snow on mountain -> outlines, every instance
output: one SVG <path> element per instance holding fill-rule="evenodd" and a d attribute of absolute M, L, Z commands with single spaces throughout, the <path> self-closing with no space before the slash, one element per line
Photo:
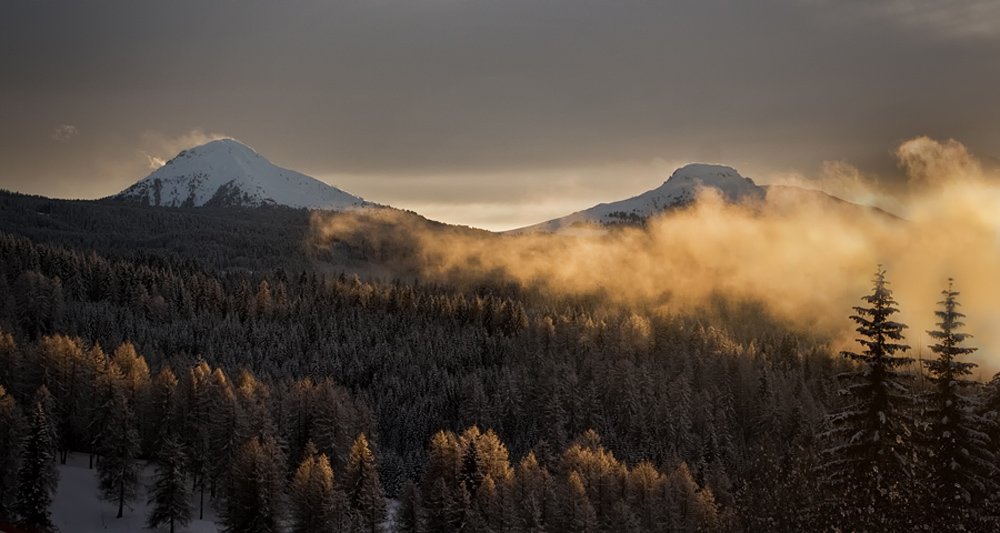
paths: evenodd
<path fill-rule="evenodd" d="M 767 187 L 757 185 L 751 180 L 742 176 L 734 169 L 726 166 L 705 164 L 690 164 L 676 170 L 660 187 L 631 198 L 616 202 L 599 204 L 589 209 L 549 221 L 509 231 L 507 234 L 522 234 L 539 232 L 558 233 L 576 233 L 592 231 L 603 231 L 604 227 L 617 224 L 637 224 L 655 214 L 692 203 L 702 187 L 717 188 L 724 200 L 735 203 L 750 199 L 764 199 Z"/>
<path fill-rule="evenodd" d="M 249 147 L 231 139 L 220 139 L 183 151 L 151 174 L 113 197 L 119 199 L 136 201 L 156 206 L 233 206 L 256 207 L 266 205 L 281 205 L 296 208 L 343 210 L 373 204 L 304 174 L 278 167 Z"/>

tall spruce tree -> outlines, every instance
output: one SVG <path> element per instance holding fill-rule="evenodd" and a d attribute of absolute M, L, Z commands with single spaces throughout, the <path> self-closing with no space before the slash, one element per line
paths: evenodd
<path fill-rule="evenodd" d="M 18 486 L 15 507 L 18 523 L 23 528 L 34 531 L 52 531 L 54 527 L 51 521 L 49 508 L 52 502 L 58 483 L 58 471 L 55 464 L 56 446 L 48 416 L 42 402 L 36 402 L 31 418 L 27 435 L 24 442 L 18 475 Z"/>
<path fill-rule="evenodd" d="M 399 506 L 394 518 L 392 533 L 417 533 L 420 529 L 420 522 L 419 511 L 420 507 L 419 496 L 419 492 L 416 484 L 411 480 L 407 480 L 404 485 L 399 497 Z"/>
<path fill-rule="evenodd" d="M 153 529 L 163 525 L 168 525 L 172 533 L 177 525 L 186 526 L 190 521 L 194 509 L 190 500 L 191 492 L 187 485 L 186 465 L 187 461 L 182 444 L 178 436 L 170 435 L 163 440 L 157 455 L 156 474 L 150 492 L 149 504 L 151 509 L 147 519 L 148 528 Z"/>
<path fill-rule="evenodd" d="M 125 504 L 134 501 L 138 495 L 141 468 L 138 461 L 141 444 L 134 413 L 123 391 L 119 389 L 114 393 L 108 406 L 107 425 L 103 428 L 101 458 L 97 465 L 100 496 L 103 500 L 118 504 L 117 518 L 122 518 Z"/>
<path fill-rule="evenodd" d="M 386 506 L 384 492 L 377 469 L 374 456 L 370 450 L 366 436 L 361 432 L 356 439 L 349 454 L 344 484 L 348 499 L 355 518 L 355 530 L 373 533 L 379 530 L 386 517 Z"/>
<path fill-rule="evenodd" d="M 145 414 L 148 419 L 157 423 L 146 423 L 143 439 L 143 448 L 154 456 L 158 456 L 160 449 L 166 440 L 176 435 L 180 428 L 180 422 L 178 414 L 178 380 L 170 368 L 166 366 L 156 374 L 150 385 L 149 400 L 146 405 Z"/>
<path fill-rule="evenodd" d="M 904 324 L 890 320 L 898 310 L 880 265 L 875 276 L 873 293 L 862 298 L 867 305 L 854 307 L 856 314 L 850 317 L 858 326 L 859 342 L 864 349 L 859 353 L 844 351 L 840 354 L 856 363 L 855 369 L 837 376 L 847 384 L 840 392 L 846 401 L 840 410 L 828 416 L 829 429 L 823 436 L 830 439 L 832 445 L 823 452 L 827 459 L 820 467 L 827 485 L 827 520 L 844 530 L 867 531 L 907 531 L 913 518 L 909 507 L 913 502 L 913 473 L 915 457 L 912 439 L 914 424 L 910 386 L 915 374 L 905 369 L 914 359 L 895 355 L 910 348 L 902 343 Z"/>
<path fill-rule="evenodd" d="M 230 467 L 229 475 L 231 488 L 226 495 L 227 499 L 223 514 L 223 530 L 227 533 L 275 533 L 281 530 L 281 522 L 284 512 L 283 492 L 285 481 L 284 454 L 274 437 L 267 436 L 263 438 L 254 437 L 241 449 Z"/>
<path fill-rule="evenodd" d="M 12 522 L 14 497 L 17 487 L 18 461 L 21 451 L 24 427 L 24 422 L 20 407 L 11 395 L 0 384 L 0 521 Z"/>
<path fill-rule="evenodd" d="M 927 333 L 938 342 L 929 346 L 937 358 L 923 361 L 932 389 L 925 394 L 928 450 L 927 468 L 930 479 L 927 502 L 923 507 L 938 530 L 963 531 L 975 528 L 974 523 L 981 523 L 982 506 L 987 497 L 998 490 L 997 476 L 998 472 L 989 436 L 986 430 L 989 422 L 977 413 L 978 401 L 974 395 L 963 392 L 977 386 L 978 382 L 967 378 L 977 364 L 957 359 L 974 352 L 977 348 L 960 346 L 971 335 L 957 331 L 964 325 L 961 320 L 965 315 L 957 311 L 959 293 L 952 289 L 950 278 L 948 288 L 942 292 L 945 298 L 940 304 L 944 308 L 936 312 L 938 329 Z"/>

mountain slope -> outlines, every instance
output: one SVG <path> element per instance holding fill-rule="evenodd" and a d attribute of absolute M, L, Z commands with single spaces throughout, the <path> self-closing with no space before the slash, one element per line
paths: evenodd
<path fill-rule="evenodd" d="M 281 205 L 296 208 L 343 210 L 353 207 L 375 205 L 306 175 L 276 166 L 252 149 L 232 139 L 220 139 L 182 152 L 145 178 L 111 198 L 134 201 L 155 206 L 185 207 L 224 206 L 257 207 L 267 205 Z"/>
<path fill-rule="evenodd" d="M 636 224 L 655 214 L 689 204 L 695 200 L 699 187 L 712 187 L 719 190 L 724 200 L 735 203 L 751 199 L 763 199 L 766 194 L 766 187 L 758 186 L 751 180 L 742 176 L 734 169 L 726 166 L 702 164 L 690 164 L 676 170 L 660 187 L 622 201 L 603 203 L 588 209 L 563 217 L 506 232 L 510 234 L 519 234 L 540 232 L 563 233 L 604 227 L 619 224 Z"/>
<path fill-rule="evenodd" d="M 660 187 L 631 198 L 615 202 L 599 204 L 593 207 L 570 215 L 533 225 L 508 231 L 502 233 L 509 235 L 536 233 L 579 234 L 599 234 L 616 225 L 642 225 L 649 218 L 660 213 L 689 205 L 696 200 L 701 188 L 714 188 L 724 202 L 750 204 L 768 214 L 778 215 L 795 211 L 807 205 L 817 209 L 829 209 L 858 214 L 875 214 L 893 219 L 897 217 L 878 208 L 851 203 L 821 191 L 781 185 L 757 185 L 749 178 L 743 177 L 732 167 L 704 164 L 690 164 L 676 170 Z"/>

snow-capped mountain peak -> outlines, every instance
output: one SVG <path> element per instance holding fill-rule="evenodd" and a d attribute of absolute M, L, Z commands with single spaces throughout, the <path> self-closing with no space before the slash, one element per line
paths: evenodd
<path fill-rule="evenodd" d="M 507 232 L 513 234 L 541 232 L 558 233 L 570 233 L 619 224 L 637 224 L 658 213 L 695 202 L 700 189 L 707 187 L 717 189 L 724 200 L 735 203 L 751 199 L 763 199 L 767 188 L 757 185 L 751 180 L 742 176 L 734 169 L 728 166 L 705 164 L 690 164 L 678 169 L 659 187 L 625 200 L 609 203 L 603 203 L 586 210 L 577 212 L 567 216 Z"/>
<path fill-rule="evenodd" d="M 256 207 L 267 205 L 282 205 L 297 208 L 340 210 L 372 204 L 309 176 L 276 166 L 251 148 L 233 139 L 219 139 L 181 152 L 147 177 L 113 197 L 158 206 L 233 206 Z"/>

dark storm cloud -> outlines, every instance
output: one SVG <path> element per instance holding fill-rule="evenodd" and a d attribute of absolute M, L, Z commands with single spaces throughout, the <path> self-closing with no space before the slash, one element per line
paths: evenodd
<path fill-rule="evenodd" d="M 58 196 L 98 196 L 114 192 L 148 172 L 149 157 L 169 157 L 140 146 L 144 135 L 179 136 L 195 129 L 238 137 L 280 164 L 318 175 L 420 176 L 522 173 L 648 163 L 654 159 L 717 161 L 758 172 L 782 169 L 816 170 L 823 160 L 842 159 L 878 171 L 892 171 L 891 149 L 916 135 L 958 139 L 985 157 L 996 154 L 998 141 L 998 11 L 987 2 L 898 0 L 880 2 L 707 0 L 686 2 L 469 0 L 304 2 L 175 0 L 159 2 L 4 2 L 0 9 L 0 102 L 4 115 L 0 129 L 0 178 L 4 187 Z M 53 147 L 51 132 L 64 123 L 79 127 L 80 135 Z"/>

